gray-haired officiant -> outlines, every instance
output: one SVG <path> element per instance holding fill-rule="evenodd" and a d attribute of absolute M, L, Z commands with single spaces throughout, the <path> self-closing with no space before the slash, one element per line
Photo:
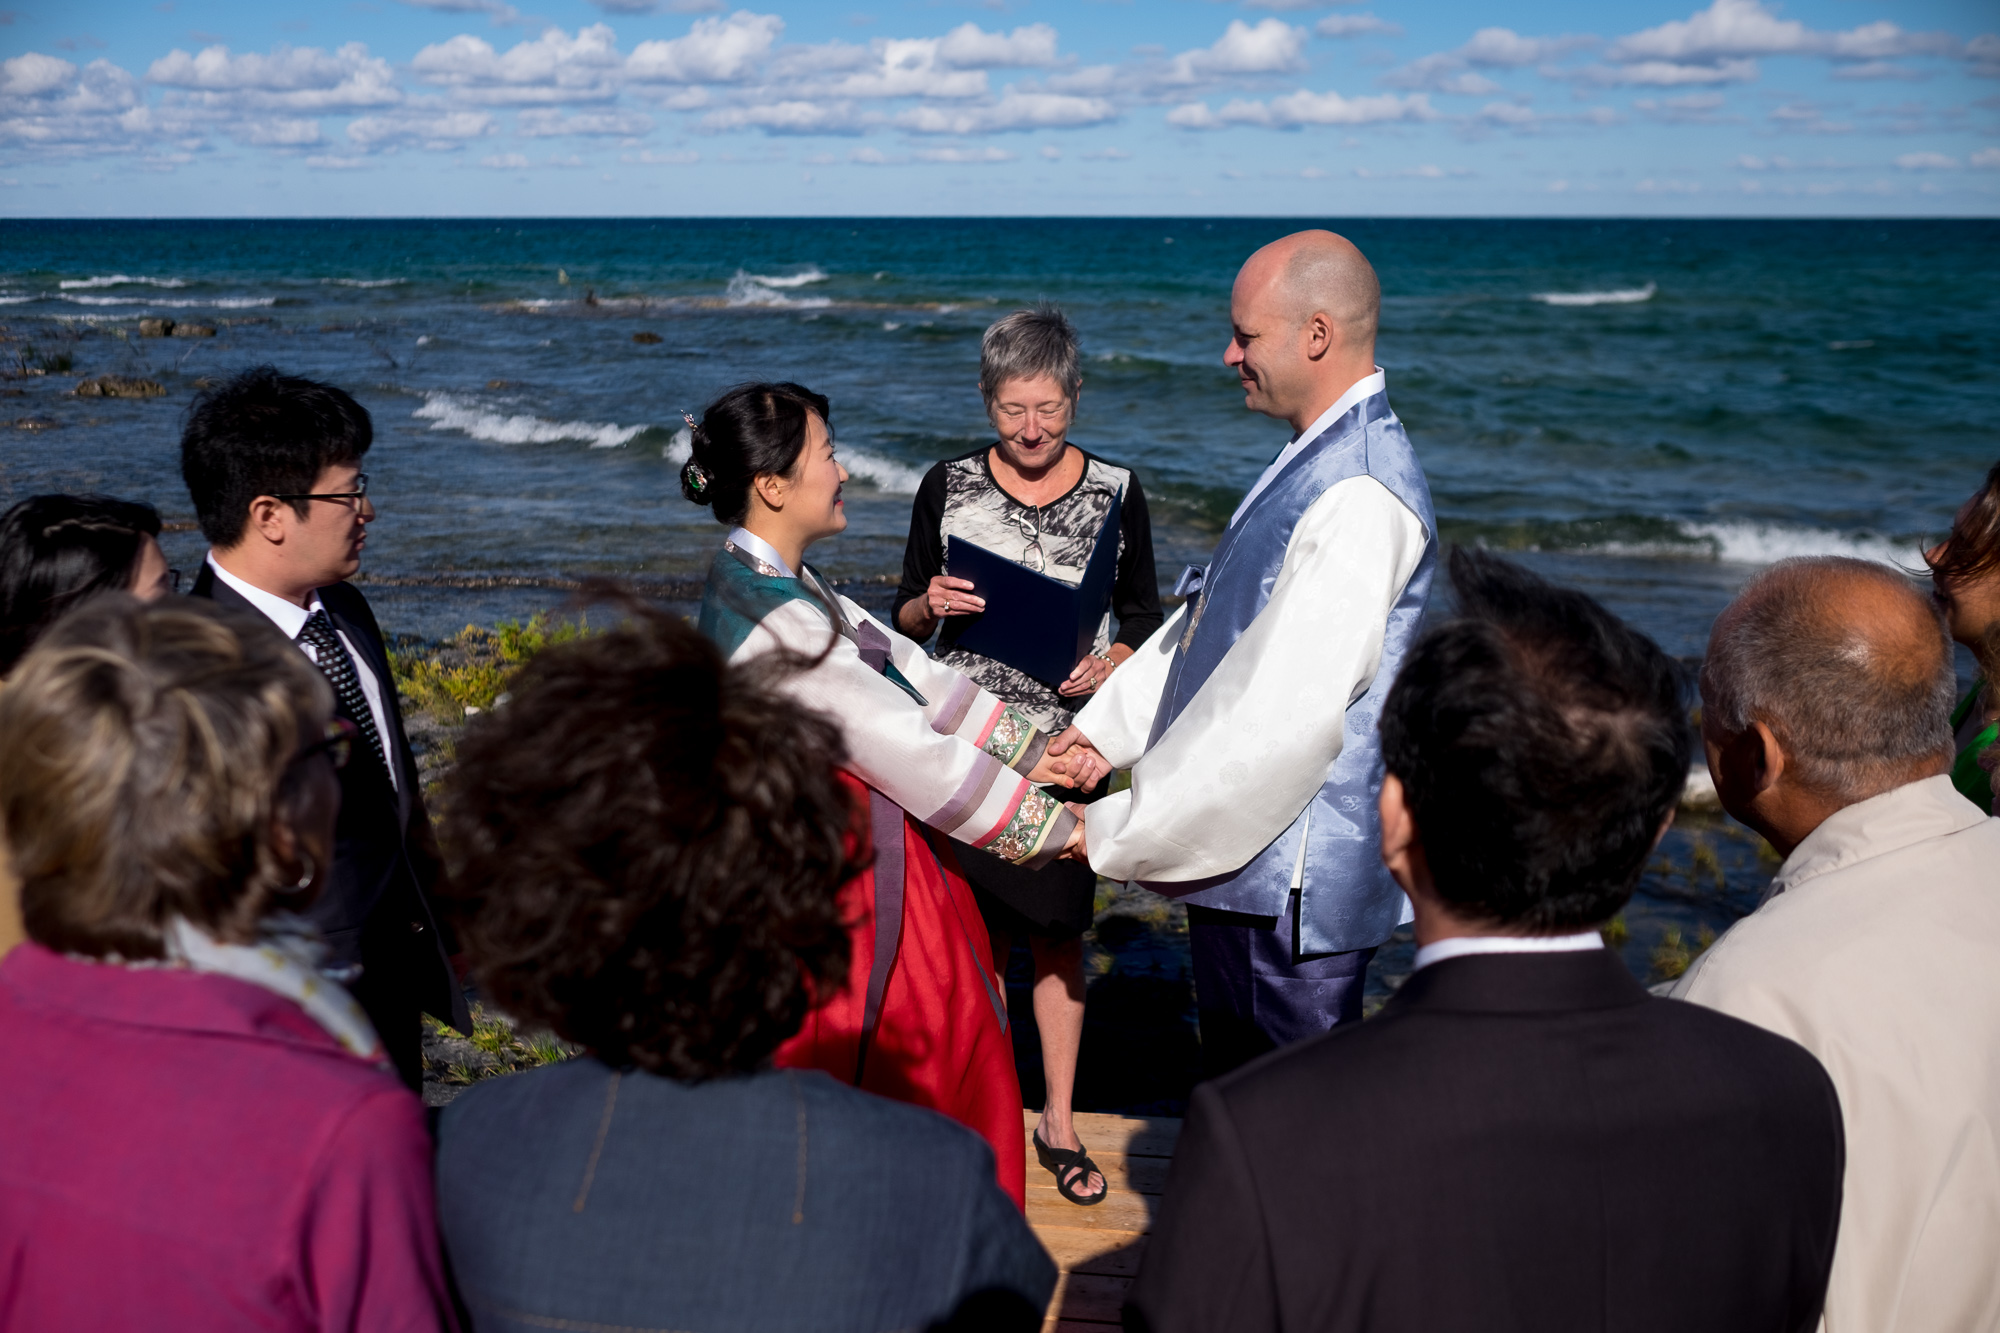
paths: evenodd
<path fill-rule="evenodd" d="M 1162 622 L 1147 505 L 1135 474 L 1067 442 L 1082 383 L 1077 333 L 1058 308 L 1044 304 L 1007 315 L 985 331 L 978 382 L 997 441 L 930 468 L 917 493 L 893 619 L 898 629 L 921 643 L 942 627 L 934 654 L 1054 735 L 1069 726 L 1078 708 Z M 1039 1158 L 1065 1197 L 1080 1205 L 1102 1201 L 1108 1186 L 1084 1152 L 1071 1123 L 1071 1097 L 1085 1011 L 1081 935 L 1092 924 L 1096 876 L 1088 866 L 1068 860 L 1034 871 L 961 846 L 960 862 L 977 896 L 993 943 L 995 968 L 1004 974 L 1013 939 L 1026 937 L 1034 960 L 1034 1010 L 1040 1034 L 1047 1092 L 1035 1139 Z M 1062 681 L 1049 682 L 957 643 L 968 618 L 987 609 L 968 579 L 947 574 L 947 540 L 955 536 L 1073 588 L 1082 582 L 1100 535 L 1114 521 L 1118 530 L 1118 555 L 1111 596 L 1090 649 Z M 1071 802 L 1095 797 L 1054 788 L 1049 793 Z"/>

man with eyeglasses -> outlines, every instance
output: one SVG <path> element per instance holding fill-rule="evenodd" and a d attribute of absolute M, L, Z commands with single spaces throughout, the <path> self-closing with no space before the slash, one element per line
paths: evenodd
<path fill-rule="evenodd" d="M 352 759 L 341 771 L 342 800 L 331 875 L 310 913 L 328 942 L 325 970 L 345 983 L 366 1011 L 405 1084 L 421 1090 L 421 1014 L 426 1011 L 468 1033 L 470 1017 L 429 899 L 443 869 L 402 720 L 382 634 L 365 597 L 351 585 L 375 511 L 360 464 L 373 439 L 368 412 L 339 388 L 258 366 L 198 397 L 182 436 L 182 473 L 210 548 L 190 594 L 256 611 L 274 622 L 325 673 L 337 696 L 337 714 L 355 728 Z"/>

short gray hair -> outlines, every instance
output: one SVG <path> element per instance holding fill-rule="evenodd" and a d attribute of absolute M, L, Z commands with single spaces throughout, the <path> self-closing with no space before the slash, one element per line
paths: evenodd
<path fill-rule="evenodd" d="M 1850 804 L 1881 793 L 1905 781 L 1914 764 L 1949 757 L 1956 681 L 1950 646 L 1941 612 L 1902 575 L 1881 565 L 1846 557 L 1808 557 L 1783 560 L 1752 581 L 1717 621 L 1699 679 L 1708 720 L 1726 735 L 1738 735 L 1760 720 L 1777 736 L 1802 785 Z M 1857 617 L 1849 598 L 1858 584 L 1872 585 L 1903 606 L 1892 625 Z M 1913 631 L 1921 652 L 1890 651 L 1907 647 Z"/>
<path fill-rule="evenodd" d="M 1077 333 L 1059 307 L 1043 301 L 1032 308 L 1018 310 L 993 323 L 982 336 L 979 384 L 988 407 L 1003 384 L 1013 379 L 1054 378 L 1069 399 L 1075 400 L 1081 385 L 1080 353 Z"/>

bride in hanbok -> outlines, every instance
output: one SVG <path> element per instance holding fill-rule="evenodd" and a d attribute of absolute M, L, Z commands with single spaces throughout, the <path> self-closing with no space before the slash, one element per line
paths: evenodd
<path fill-rule="evenodd" d="M 835 590 L 804 558 L 807 547 L 847 527 L 827 399 L 795 383 L 741 385 L 718 398 L 691 427 L 692 453 L 681 474 L 683 494 L 731 527 L 709 570 L 699 626 L 733 663 L 786 650 L 812 663 L 786 684 L 792 698 L 841 722 L 849 757 L 845 778 L 867 818 L 874 865 L 843 889 L 853 923 L 850 979 L 777 1054 L 779 1065 L 818 1068 L 881 1095 L 937 1109 L 984 1135 L 994 1150 L 999 1182 L 1019 1204 L 1025 1196 L 1023 1119 L 1007 1019 L 1004 979 L 994 973 L 982 916 L 946 839 L 955 839 L 1033 869 L 1080 849 L 1080 822 L 1037 783 L 1091 789 L 1110 767 L 1091 749 L 1047 757 L 1048 736 L 1019 713 Z"/>

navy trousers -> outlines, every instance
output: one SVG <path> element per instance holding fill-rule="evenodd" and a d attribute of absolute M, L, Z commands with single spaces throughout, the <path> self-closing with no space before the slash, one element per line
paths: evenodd
<path fill-rule="evenodd" d="M 1321 1034 L 1337 1024 L 1360 1020 L 1368 964 L 1377 950 L 1373 947 L 1352 952 L 1299 956 L 1294 947 L 1298 895 L 1293 892 L 1286 912 L 1275 917 L 1188 906 L 1188 920 L 1205 1077 L 1213 1079 L 1275 1048 Z"/>

